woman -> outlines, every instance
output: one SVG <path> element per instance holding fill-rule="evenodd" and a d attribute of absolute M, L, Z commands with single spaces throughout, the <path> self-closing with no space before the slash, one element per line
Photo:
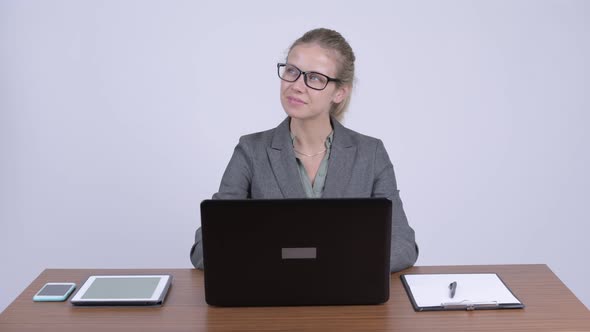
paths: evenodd
<path fill-rule="evenodd" d="M 339 123 L 349 104 L 354 77 L 354 54 L 349 44 L 338 32 L 326 29 L 315 29 L 306 33 L 290 47 L 286 62 L 277 64 L 278 74 L 281 79 L 280 98 L 282 106 L 288 116 L 277 128 L 241 137 L 222 179 L 219 192 L 213 195 L 213 199 L 280 198 L 386 197 L 392 201 L 393 211 L 390 271 L 395 272 L 411 266 L 415 263 L 418 253 L 413 230 L 408 224 L 397 188 L 393 167 L 383 144 L 380 140 L 357 133 L 344 127 Z M 196 231 L 195 242 L 191 251 L 191 261 L 195 267 L 203 269 L 201 233 L 200 228 Z"/>

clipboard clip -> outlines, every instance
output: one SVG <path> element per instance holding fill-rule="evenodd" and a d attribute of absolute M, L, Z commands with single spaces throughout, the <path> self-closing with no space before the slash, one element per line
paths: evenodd
<path fill-rule="evenodd" d="M 467 300 L 465 300 L 458 302 L 445 302 L 440 305 L 445 309 L 463 309 L 469 311 L 480 309 L 491 309 L 496 308 L 500 305 L 497 301 L 475 302 Z"/>

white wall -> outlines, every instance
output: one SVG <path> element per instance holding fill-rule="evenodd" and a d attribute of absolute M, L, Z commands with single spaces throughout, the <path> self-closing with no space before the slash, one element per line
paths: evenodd
<path fill-rule="evenodd" d="M 383 2 L 302 1 L 291 3 L 251 1 L 219 2 L 177 1 L 36 1 L 0 0 L 0 205 L 0 310 L 6 307 L 44 268 L 190 267 L 188 254 L 199 219 L 198 204 L 215 192 L 224 169 L 240 135 L 273 127 L 284 117 L 279 101 L 275 62 L 282 60 L 290 43 L 308 29 L 323 26 L 339 30 L 356 51 L 358 82 L 346 126 L 384 140 L 394 163 L 404 204 L 421 249 L 418 265 L 546 263 L 585 304 L 590 307 L 588 221 L 590 90 L 590 3 L 586 1 L 425 1 Z"/>

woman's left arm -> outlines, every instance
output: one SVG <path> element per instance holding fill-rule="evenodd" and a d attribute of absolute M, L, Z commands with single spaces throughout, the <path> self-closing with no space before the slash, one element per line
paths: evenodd
<path fill-rule="evenodd" d="M 415 234 L 413 229 L 409 226 L 406 215 L 403 209 L 403 205 L 397 187 L 393 166 L 381 140 L 378 140 L 375 153 L 375 176 L 372 193 L 372 197 L 385 197 L 392 201 L 392 230 L 391 245 L 390 268 L 391 272 L 396 272 L 412 266 L 416 262 L 418 255 L 418 247 L 415 241 Z"/>

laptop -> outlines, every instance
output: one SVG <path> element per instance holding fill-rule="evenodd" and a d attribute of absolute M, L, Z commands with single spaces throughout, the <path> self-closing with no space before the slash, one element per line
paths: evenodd
<path fill-rule="evenodd" d="M 201 217 L 203 244 L 205 295 L 207 304 L 217 306 L 267 306 L 380 304 L 389 300 L 390 273 L 389 266 L 391 233 L 391 201 L 384 198 L 356 198 L 352 199 L 316 199 L 206 200 L 201 203 Z"/>

